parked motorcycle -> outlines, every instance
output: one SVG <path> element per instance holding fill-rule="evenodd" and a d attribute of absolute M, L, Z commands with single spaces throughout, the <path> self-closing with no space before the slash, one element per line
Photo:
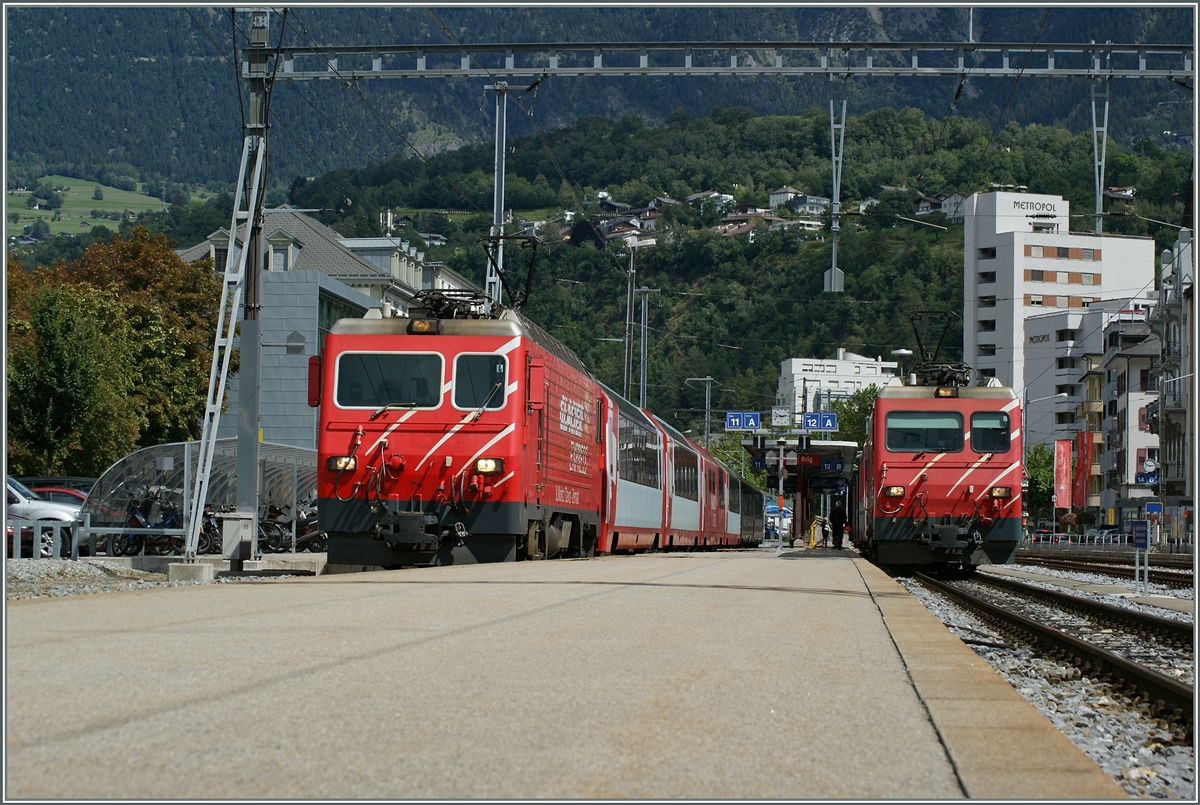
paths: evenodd
<path fill-rule="evenodd" d="M 266 516 L 259 522 L 260 551 L 266 553 L 282 553 L 290 551 L 292 546 L 292 520 L 285 517 L 285 512 L 290 509 L 290 505 L 279 506 L 269 505 Z M 300 506 L 298 510 L 298 516 L 295 521 L 297 551 L 321 552 L 327 549 L 327 541 L 325 533 L 320 531 L 315 506 Z"/>
<path fill-rule="evenodd" d="M 143 529 L 158 528 L 180 529 L 183 525 L 182 517 L 177 508 L 161 502 L 161 490 L 149 489 L 144 494 L 130 500 L 127 509 L 126 527 Z M 175 535 L 130 532 L 122 534 L 109 534 L 106 550 L 109 556 L 132 556 L 144 553 L 150 555 L 178 555 L 183 552 L 184 536 Z"/>

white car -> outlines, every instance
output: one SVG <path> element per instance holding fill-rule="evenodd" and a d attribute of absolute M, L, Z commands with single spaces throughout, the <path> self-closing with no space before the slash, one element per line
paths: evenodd
<path fill-rule="evenodd" d="M 12 557 L 12 541 L 15 534 L 22 534 L 22 556 L 30 559 L 33 543 L 33 526 L 35 521 L 55 520 L 75 525 L 81 506 L 53 502 L 42 498 L 9 475 L 6 486 L 6 525 L 9 538 L 8 555 Z M 52 553 L 53 527 L 43 522 L 41 535 L 38 541 L 40 554 L 43 558 L 50 557 Z M 61 556 L 70 556 L 72 528 L 66 527 L 60 529 L 62 543 Z"/>

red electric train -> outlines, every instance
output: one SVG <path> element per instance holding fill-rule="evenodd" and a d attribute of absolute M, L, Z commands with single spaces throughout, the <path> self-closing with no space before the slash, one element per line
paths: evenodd
<path fill-rule="evenodd" d="M 857 476 L 852 535 L 859 550 L 880 565 L 947 567 L 970 571 L 979 565 L 1011 563 L 1021 536 L 1023 475 L 1020 401 L 1012 389 L 996 384 L 972 387 L 964 385 L 970 370 L 959 365 L 953 371 L 925 373 L 920 384 L 887 386 L 878 393 L 868 424 L 866 440 Z"/>
<path fill-rule="evenodd" d="M 361 319 L 340 319 L 326 337 L 323 356 L 310 359 L 309 404 L 319 406 L 318 485 L 320 528 L 327 533 L 329 562 L 387 567 L 503 561 L 663 549 L 758 545 L 762 536 L 763 496 L 695 443 L 596 381 L 571 351 L 514 310 L 492 308 L 480 294 L 454 291 L 426 291 L 416 296 L 408 318 L 383 318 L 377 309 Z"/>

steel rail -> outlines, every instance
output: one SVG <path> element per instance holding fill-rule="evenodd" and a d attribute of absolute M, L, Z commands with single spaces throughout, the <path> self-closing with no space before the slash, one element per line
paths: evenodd
<path fill-rule="evenodd" d="M 1081 562 L 1065 559 L 1038 557 L 1017 557 L 1016 564 L 1041 566 L 1053 569 L 1058 569 L 1099 574 L 1131 579 L 1135 577 L 1135 570 L 1132 566 L 1087 562 Z M 1183 587 L 1192 587 L 1194 582 L 1194 574 L 1188 572 L 1149 568 L 1150 580 L 1165 585 Z"/>
<path fill-rule="evenodd" d="M 1044 588 L 1005 577 L 992 575 L 985 571 L 973 575 L 972 580 L 994 585 L 1021 595 L 1050 602 L 1057 607 L 1076 610 L 1093 619 L 1103 619 L 1121 624 L 1124 628 L 1142 633 L 1153 633 L 1181 644 L 1194 645 L 1194 623 L 1175 620 L 1059 591 Z"/>
<path fill-rule="evenodd" d="M 1081 667 L 1084 672 L 1110 682 L 1117 688 L 1128 687 L 1136 689 L 1148 697 L 1152 714 L 1169 719 L 1187 720 L 1187 730 L 1190 738 L 1194 698 L 1193 688 L 1073 636 L 991 603 L 956 587 L 919 573 L 913 577 L 928 587 L 968 606 L 1002 629 L 1014 632 L 1023 639 L 1040 644 L 1056 657 L 1065 658 Z"/>

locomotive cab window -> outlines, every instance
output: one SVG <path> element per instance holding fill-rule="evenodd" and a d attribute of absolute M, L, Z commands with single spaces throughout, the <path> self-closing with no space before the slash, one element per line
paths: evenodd
<path fill-rule="evenodd" d="M 1008 414 L 1000 411 L 973 412 L 970 419 L 971 445 L 973 451 L 980 453 L 994 453 L 1007 452 L 1010 444 L 1010 424 Z"/>
<path fill-rule="evenodd" d="M 894 452 L 960 452 L 963 448 L 963 418 L 960 413 L 952 411 L 894 411 L 886 414 L 885 424 L 887 450 Z"/>
<path fill-rule="evenodd" d="M 420 408 L 436 407 L 440 404 L 442 368 L 442 357 L 437 354 L 391 353 L 344 353 L 338 356 L 335 389 L 335 402 L 340 407 L 378 408 L 390 404 Z"/>
<path fill-rule="evenodd" d="M 464 409 L 499 409 L 504 407 L 506 394 L 505 388 L 507 360 L 503 355 L 489 354 L 460 354 L 456 359 L 453 386 L 454 390 L 453 395 L 454 407 Z"/>

